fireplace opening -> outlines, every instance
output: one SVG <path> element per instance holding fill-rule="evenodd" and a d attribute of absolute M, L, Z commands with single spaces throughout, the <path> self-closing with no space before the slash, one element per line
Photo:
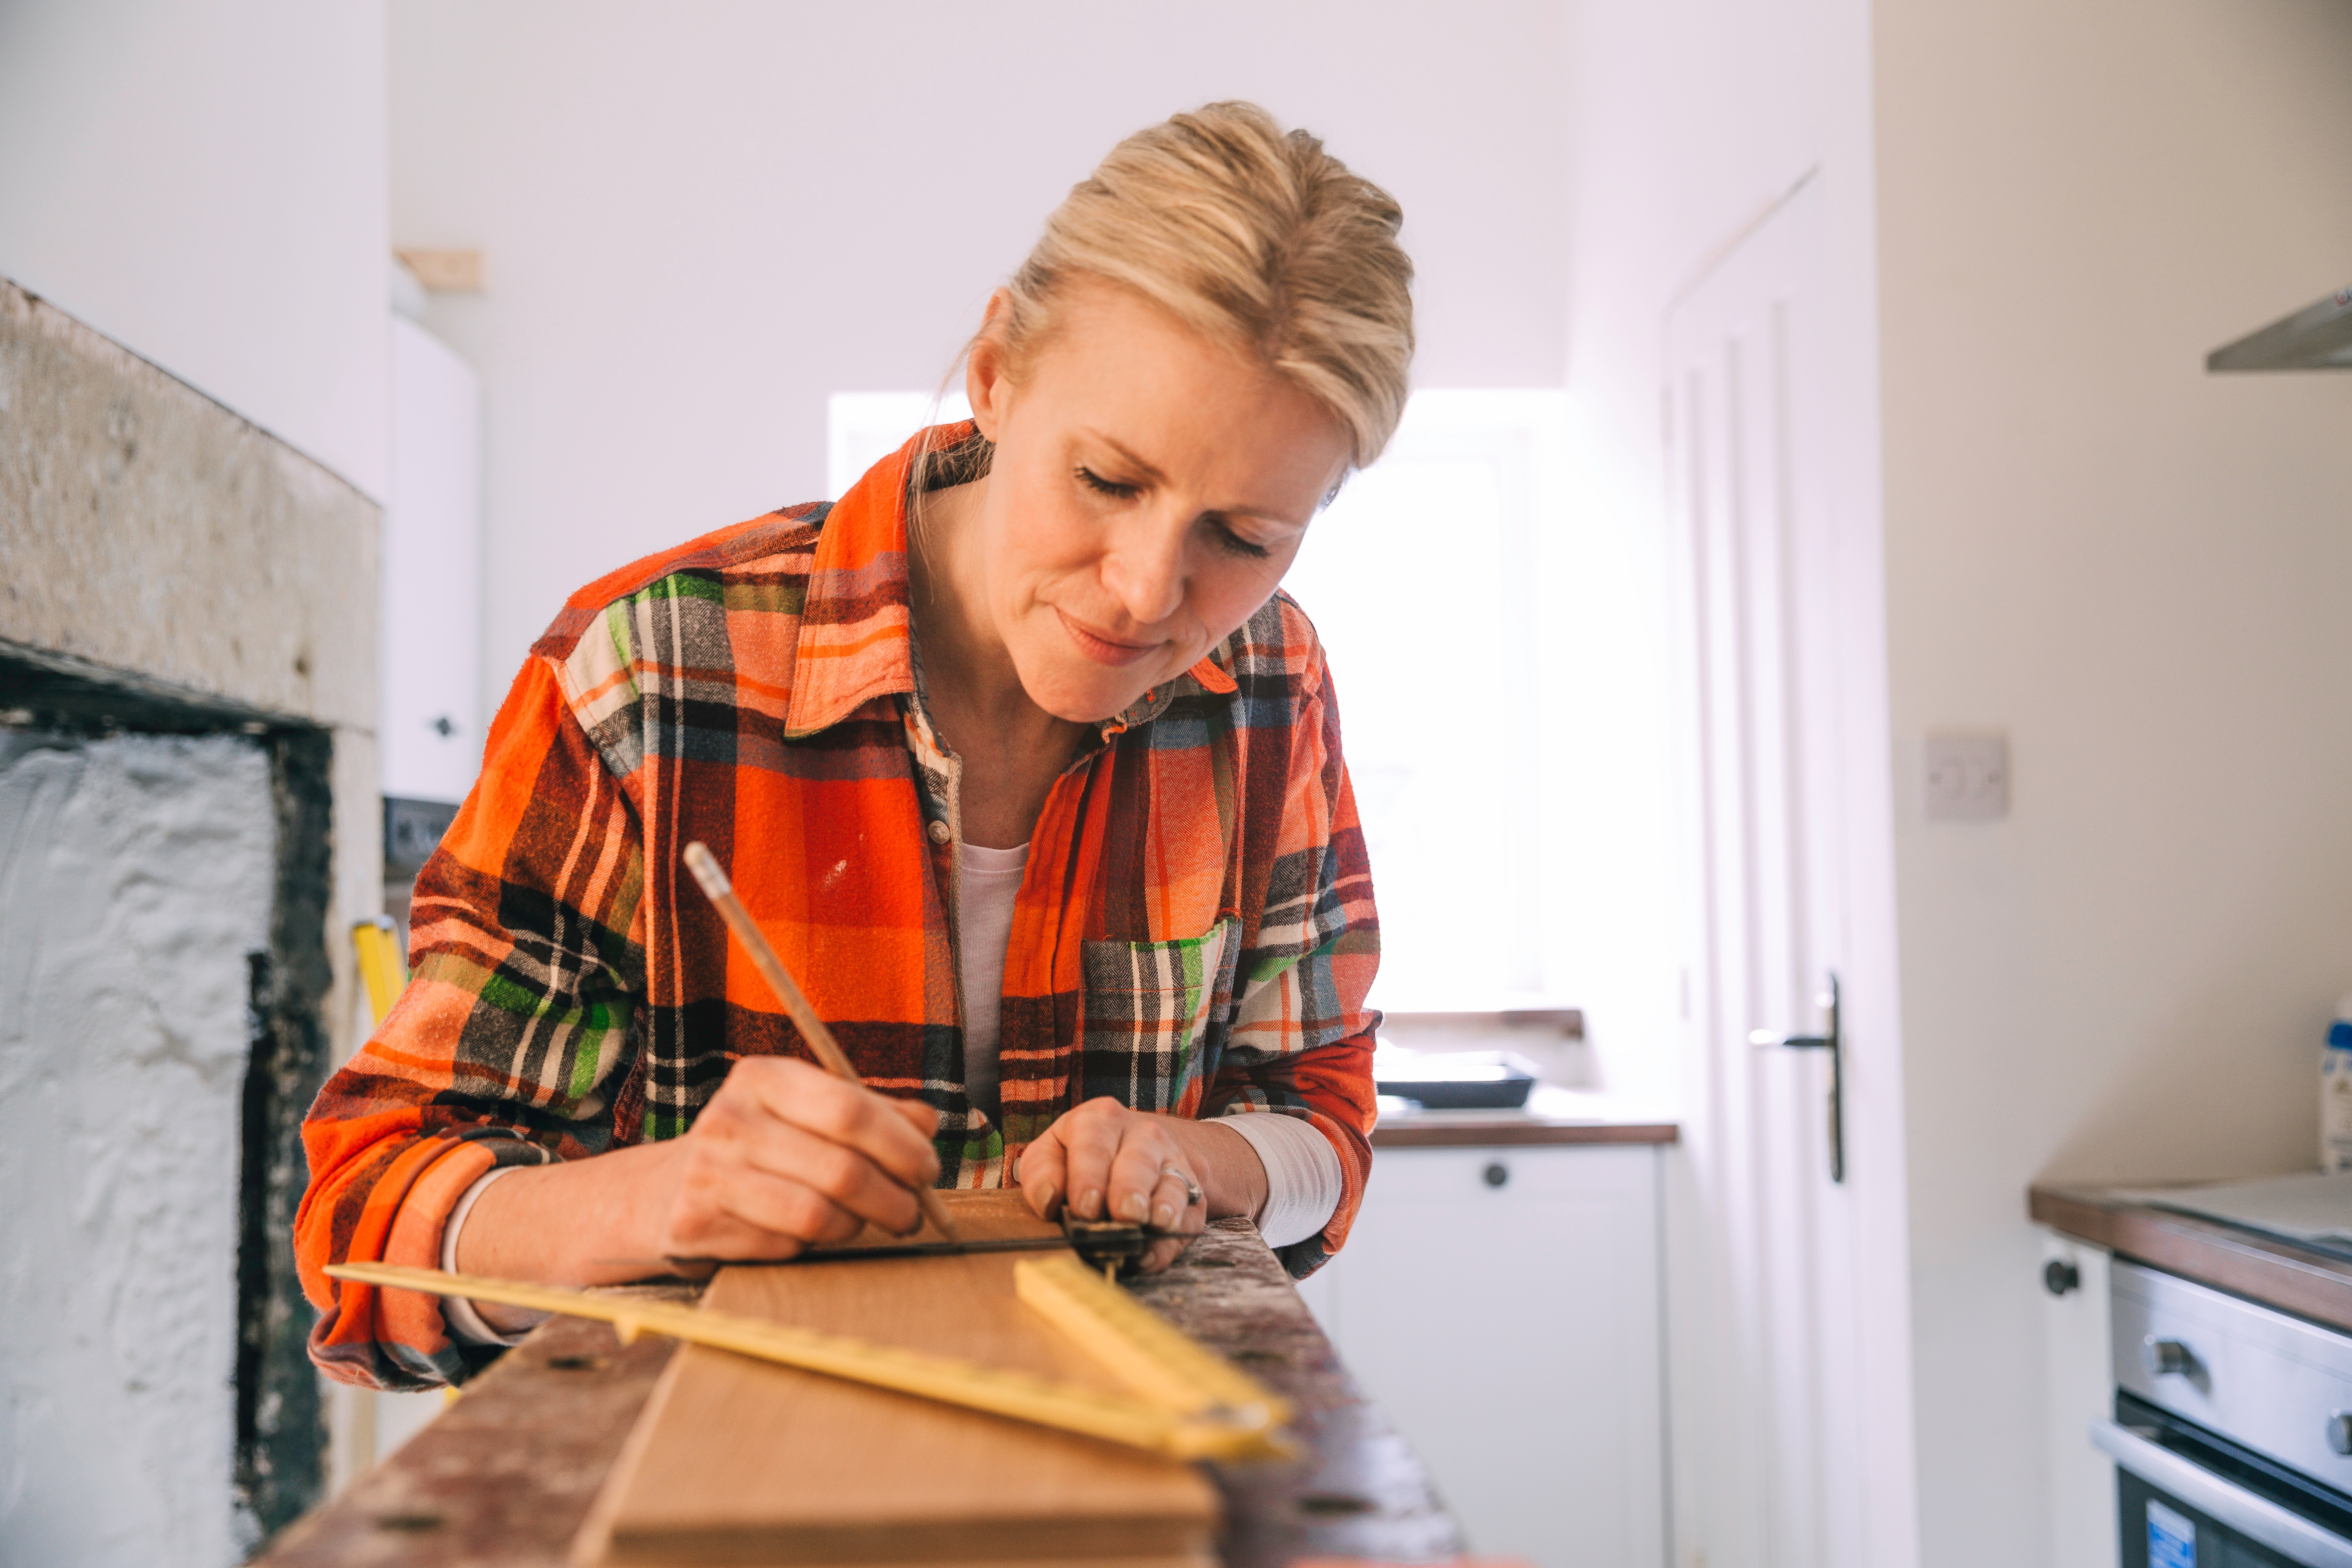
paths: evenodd
<path fill-rule="evenodd" d="M 179 1542 L 185 1561 L 234 1561 L 323 1496 L 327 1414 L 304 1344 L 312 1318 L 294 1276 L 291 1222 L 306 1182 L 299 1121 L 328 1072 L 332 738 L 327 729 L 48 654 L 0 644 L 0 1173 L 12 1194 L 12 1254 L 0 1276 L 0 1312 L 16 1342 L 0 1360 L 19 1419 L 11 1538 L 79 1558 L 93 1519 L 112 1534 Z"/>

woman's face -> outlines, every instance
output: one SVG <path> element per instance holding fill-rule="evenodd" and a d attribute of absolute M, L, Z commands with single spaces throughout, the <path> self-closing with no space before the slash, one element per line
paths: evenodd
<path fill-rule="evenodd" d="M 992 338 L 975 346 L 968 383 L 976 420 L 997 451 L 971 526 L 982 613 L 1003 642 L 1030 700 L 1060 719 L 1087 723 L 1109 718 L 1196 662 L 1271 597 L 1321 500 L 1340 479 L 1350 449 L 1339 423 L 1299 389 L 1200 337 L 1157 307 L 1121 288 L 1079 280 L 1056 298 L 1052 332 L 1015 385 Z"/>

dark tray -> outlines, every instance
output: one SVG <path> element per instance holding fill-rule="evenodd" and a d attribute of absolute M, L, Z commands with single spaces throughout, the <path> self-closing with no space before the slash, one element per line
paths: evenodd
<path fill-rule="evenodd" d="M 1513 1076 L 1493 1079 L 1460 1079 L 1420 1078 L 1376 1081 L 1377 1093 L 1416 1100 L 1424 1110 L 1504 1110 L 1523 1108 L 1538 1080 L 1533 1076 Z"/>

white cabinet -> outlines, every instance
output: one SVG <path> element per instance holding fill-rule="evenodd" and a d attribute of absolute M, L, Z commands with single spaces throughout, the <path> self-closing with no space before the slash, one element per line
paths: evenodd
<path fill-rule="evenodd" d="M 2062 1568 L 2089 1568 L 2121 1562 L 2116 1468 L 2088 1439 L 2093 1420 L 2112 1415 L 2116 1379 L 2111 1350 L 2110 1255 L 2106 1251 L 2045 1229 L 2041 1233 L 2042 1270 L 2054 1263 L 2074 1272 L 2056 1282 L 2072 1287 L 2056 1293 L 2048 1289 L 2046 1273 L 2016 1288 L 2032 1291 L 2041 1300 L 2043 1339 L 2052 1563 Z"/>
<path fill-rule="evenodd" d="M 1647 1144 L 1383 1150 L 1376 1153 L 1368 1196 L 1345 1250 L 1301 1289 L 1347 1363 L 1420 1454 L 1476 1552 L 1521 1555 L 1546 1568 L 1657 1568 L 1664 1562 L 1664 1436 L 1662 1419 L 1659 1150 Z"/>

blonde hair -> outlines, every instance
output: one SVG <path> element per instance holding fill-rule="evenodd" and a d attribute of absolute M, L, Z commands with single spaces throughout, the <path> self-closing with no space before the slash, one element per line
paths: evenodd
<path fill-rule="evenodd" d="M 1396 241 L 1402 211 L 1393 197 L 1326 153 L 1319 139 L 1301 129 L 1285 132 L 1265 110 L 1247 102 L 1218 102 L 1136 132 L 1122 141 L 1048 217 L 1041 239 L 1006 286 L 1011 301 L 1001 328 L 1009 367 L 1016 374 L 1050 336 L 1055 295 L 1072 277 L 1091 276 L 1130 289 L 1206 336 L 1244 350 L 1315 398 L 1339 420 L 1349 437 L 1352 467 L 1365 468 L 1381 454 L 1403 413 L 1413 347 L 1410 259 Z"/>

